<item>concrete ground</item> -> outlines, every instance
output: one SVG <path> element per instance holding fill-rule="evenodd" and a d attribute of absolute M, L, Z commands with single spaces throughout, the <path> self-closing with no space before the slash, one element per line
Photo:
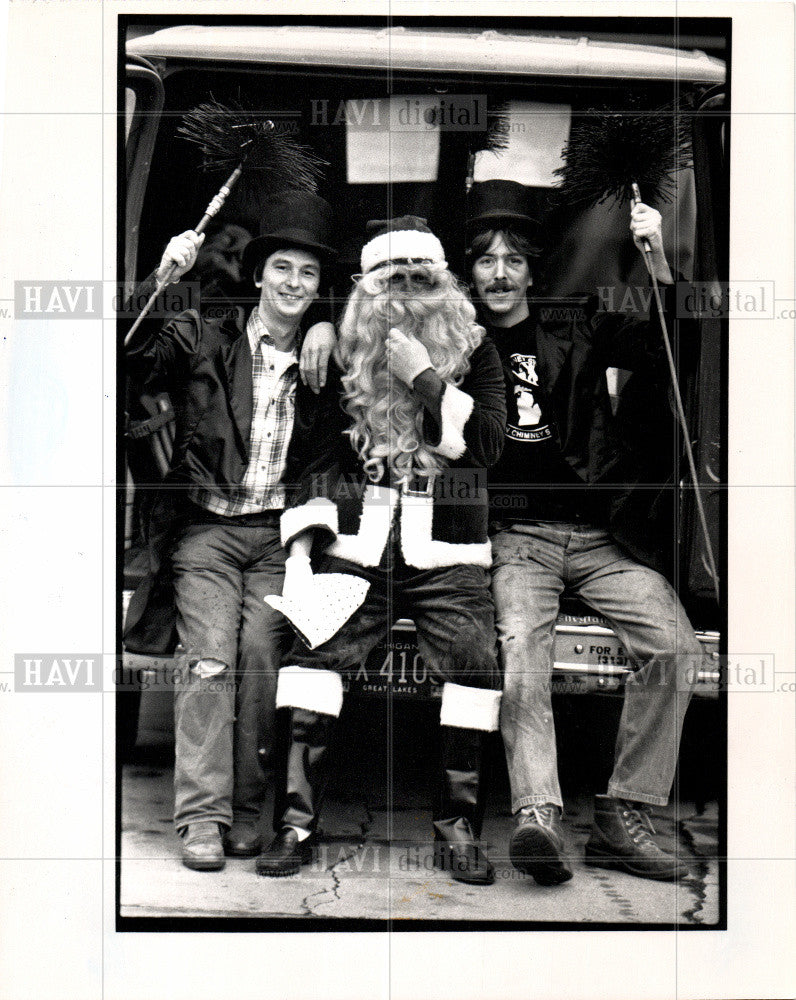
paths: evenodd
<path fill-rule="evenodd" d="M 655 827 L 666 843 L 670 837 L 690 863 L 691 876 L 678 885 L 654 882 L 583 865 L 582 856 L 590 821 L 590 797 L 584 793 L 567 797 L 565 824 L 575 862 L 574 879 L 559 887 L 543 888 L 514 869 L 504 855 L 513 822 L 508 812 L 489 808 L 484 833 L 497 874 L 495 885 L 484 887 L 466 886 L 431 866 L 430 812 L 417 807 L 424 795 L 403 787 L 386 796 L 383 784 L 371 776 L 359 784 L 346 783 L 347 791 L 334 790 L 323 812 L 324 841 L 317 860 L 294 878 L 268 879 L 255 876 L 253 859 L 229 859 L 223 872 L 203 873 L 187 870 L 180 862 L 179 843 L 172 826 L 172 771 L 167 762 L 128 764 L 123 771 L 120 907 L 121 917 L 160 917 L 355 918 L 377 920 L 570 922 L 621 924 L 713 925 L 719 920 L 717 861 L 717 810 L 711 802 L 700 813 L 689 803 L 654 811 Z M 271 831 L 263 822 L 264 838 Z M 270 801 L 264 815 L 271 816 Z"/>

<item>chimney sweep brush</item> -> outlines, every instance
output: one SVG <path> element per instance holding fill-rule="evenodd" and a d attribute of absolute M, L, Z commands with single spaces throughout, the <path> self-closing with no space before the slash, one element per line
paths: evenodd
<path fill-rule="evenodd" d="M 273 121 L 235 104 L 225 105 L 213 100 L 197 107 L 185 115 L 178 134 L 201 149 L 203 156 L 201 169 L 207 172 L 232 170 L 209 204 L 194 231 L 200 235 L 214 216 L 220 211 L 244 172 L 259 172 L 264 186 L 271 192 L 288 188 L 315 191 L 325 162 L 290 137 L 276 131 Z M 173 264 L 160 281 L 125 338 L 125 346 L 129 342 L 161 292 L 169 283 L 176 268 Z"/>

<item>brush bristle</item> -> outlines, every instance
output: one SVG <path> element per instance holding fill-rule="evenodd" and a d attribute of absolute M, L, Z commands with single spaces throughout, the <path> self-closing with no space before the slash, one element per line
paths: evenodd
<path fill-rule="evenodd" d="M 315 191 L 327 163 L 306 147 L 296 142 L 293 138 L 278 131 L 264 113 L 251 111 L 235 103 L 225 105 L 213 100 L 196 107 L 184 117 L 178 132 L 184 139 L 198 146 L 202 154 L 201 170 L 208 172 L 229 172 L 242 163 L 245 171 L 262 171 L 266 175 L 262 180 L 272 190 L 287 188 Z"/>
<path fill-rule="evenodd" d="M 487 110 L 487 127 L 484 133 L 473 133 L 475 137 L 484 136 L 480 141 L 476 137 L 477 148 L 495 152 L 506 149 L 509 145 L 510 123 L 510 107 L 508 102 L 502 102 Z"/>
<path fill-rule="evenodd" d="M 574 206 L 599 203 L 613 197 L 623 201 L 632 199 L 632 183 L 637 183 L 646 202 L 671 200 L 675 187 L 674 173 L 690 163 L 690 133 L 685 116 L 673 106 L 645 112 L 636 110 L 624 111 L 599 109 L 584 113 L 581 120 L 573 124 L 569 140 L 562 153 L 564 165 L 555 172 L 563 179 L 557 195 L 562 203 Z"/>

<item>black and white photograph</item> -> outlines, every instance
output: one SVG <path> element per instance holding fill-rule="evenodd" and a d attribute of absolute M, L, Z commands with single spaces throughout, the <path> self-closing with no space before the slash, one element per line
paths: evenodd
<path fill-rule="evenodd" d="M 201 18 L 120 18 L 120 279 L 130 300 L 118 324 L 123 338 L 120 456 L 124 461 L 124 675 L 118 703 L 120 927 L 219 926 L 319 929 L 575 927 L 712 928 L 723 926 L 726 750 L 724 644 L 727 321 L 731 26 L 728 19 L 475 18 Z"/>
<path fill-rule="evenodd" d="M 0 1000 L 204 1000 L 511 1000 L 786 1000 L 792 993 L 796 923 L 796 157 L 796 8 L 781 2 L 574 0 L 10 0 L 0 11 L 0 386 L 5 424 L 0 444 L 3 567 L 0 577 Z"/>

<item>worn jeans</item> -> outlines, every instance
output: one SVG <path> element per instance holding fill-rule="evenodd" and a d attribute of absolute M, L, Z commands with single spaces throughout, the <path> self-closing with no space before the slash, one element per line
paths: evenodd
<path fill-rule="evenodd" d="M 623 706 L 616 743 L 614 767 L 607 791 L 610 796 L 656 805 L 666 805 L 674 776 L 684 717 L 702 657 L 701 647 L 675 592 L 661 575 L 629 558 L 604 531 L 586 525 L 551 522 L 512 525 L 493 536 L 493 588 L 504 677 L 501 724 L 510 780 L 513 812 L 529 805 L 553 803 L 562 807 L 551 700 L 551 680 L 555 623 L 563 591 L 579 597 L 609 621 L 637 668 L 626 680 Z"/>
<path fill-rule="evenodd" d="M 270 525 L 191 524 L 183 532 L 172 555 L 180 646 L 180 681 L 175 688 L 175 825 L 179 833 L 192 821 L 215 821 L 229 827 L 234 820 L 257 822 L 265 793 L 266 771 L 273 755 L 276 685 L 282 648 L 286 645 L 286 624 L 282 616 L 263 602 L 266 595 L 282 593 L 285 554 L 280 541 L 278 517 Z M 201 660 L 208 669 L 201 672 L 212 676 L 200 676 L 196 666 Z"/>

